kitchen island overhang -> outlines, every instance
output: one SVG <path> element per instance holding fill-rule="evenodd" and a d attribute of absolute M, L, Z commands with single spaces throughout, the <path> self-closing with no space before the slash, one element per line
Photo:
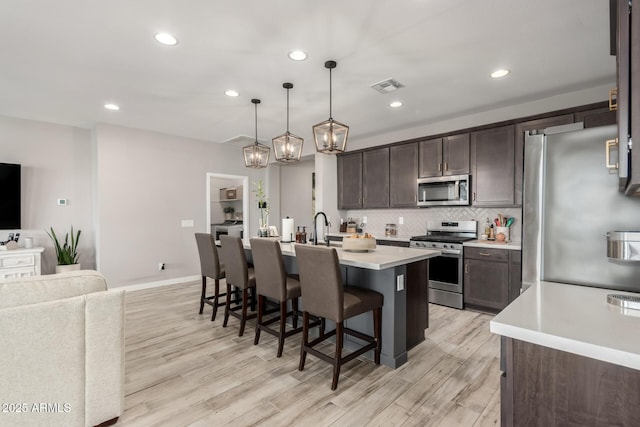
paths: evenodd
<path fill-rule="evenodd" d="M 395 369 L 407 362 L 407 310 L 411 309 L 410 305 L 426 305 L 427 301 L 415 301 L 408 298 L 407 270 L 410 264 L 423 263 L 428 269 L 428 259 L 441 255 L 439 250 L 420 249 L 386 246 L 377 246 L 374 250 L 366 252 L 348 252 L 336 246 L 345 286 L 354 285 L 377 291 L 383 295 L 384 299 L 382 311 L 382 336 L 381 363 Z M 345 326 L 366 334 L 373 334 L 373 322 L 370 314 L 366 313 L 345 321 Z M 297 273 L 298 269 L 295 256 L 295 243 L 281 243 L 281 249 L 288 273 Z M 355 338 L 348 336 L 343 344 L 349 349 L 355 348 Z M 246 250 L 248 259 L 251 259 L 251 249 L 249 239 L 244 239 L 243 243 Z M 417 285 L 426 287 L 426 282 Z M 372 359 L 372 352 L 366 356 Z M 303 299 L 300 307 L 304 307 Z"/>

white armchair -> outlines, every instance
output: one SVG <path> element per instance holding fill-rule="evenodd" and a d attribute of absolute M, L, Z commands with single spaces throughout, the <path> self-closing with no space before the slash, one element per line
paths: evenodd
<path fill-rule="evenodd" d="M 124 327 L 125 299 L 123 290 L 108 290 L 104 277 L 96 271 L 82 270 L 68 273 L 0 280 L 0 406 L 0 425 L 23 426 L 39 425 L 56 426 L 92 426 L 111 421 L 115 422 L 124 410 Z"/>

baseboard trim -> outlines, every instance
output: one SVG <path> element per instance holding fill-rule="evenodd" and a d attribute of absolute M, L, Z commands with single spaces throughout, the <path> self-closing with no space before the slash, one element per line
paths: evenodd
<path fill-rule="evenodd" d="M 117 289 L 122 289 L 128 292 L 136 291 L 141 290 L 152 288 L 184 283 L 190 282 L 197 281 L 201 280 L 201 276 L 196 275 L 194 276 L 189 276 L 170 279 L 159 281 L 143 283 L 125 286 L 121 287 L 117 287 Z"/>

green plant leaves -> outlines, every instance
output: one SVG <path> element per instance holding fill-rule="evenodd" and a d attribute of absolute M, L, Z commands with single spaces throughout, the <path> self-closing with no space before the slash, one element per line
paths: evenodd
<path fill-rule="evenodd" d="M 58 265 L 66 265 L 77 264 L 79 259 L 79 255 L 77 252 L 77 248 L 82 230 L 77 230 L 77 232 L 74 236 L 73 226 L 71 226 L 71 238 L 69 243 L 69 233 L 66 233 L 62 246 L 52 226 L 50 229 L 50 233 L 45 230 L 54 243 Z"/>

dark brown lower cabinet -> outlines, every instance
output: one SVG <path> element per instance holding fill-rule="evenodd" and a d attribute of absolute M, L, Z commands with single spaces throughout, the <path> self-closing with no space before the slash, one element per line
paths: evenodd
<path fill-rule="evenodd" d="M 520 294 L 521 280 L 521 251 L 516 250 L 472 247 L 464 247 L 464 302 L 466 307 L 494 313 L 502 310 Z"/>
<path fill-rule="evenodd" d="M 583 427 L 596 426 L 640 426 L 640 371 L 582 356 L 506 337 L 503 341 L 505 360 L 501 381 L 501 426 L 579 426 Z"/>

